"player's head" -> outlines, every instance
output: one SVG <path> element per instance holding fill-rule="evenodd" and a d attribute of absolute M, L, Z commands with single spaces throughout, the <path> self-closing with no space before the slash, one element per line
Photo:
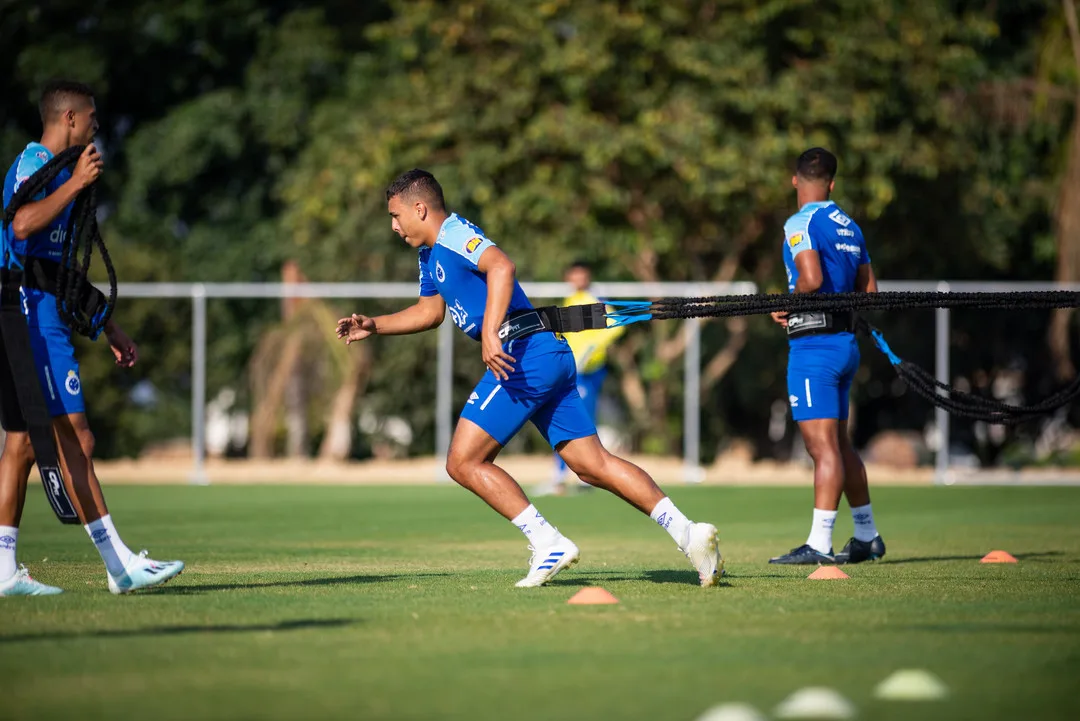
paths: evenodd
<path fill-rule="evenodd" d="M 808 150 L 801 154 L 796 163 L 795 174 L 791 180 L 794 188 L 818 194 L 823 194 L 826 198 L 833 189 L 838 164 L 835 155 L 819 146 Z"/>
<path fill-rule="evenodd" d="M 98 129 L 98 125 L 93 91 L 86 85 L 78 82 L 66 80 L 55 80 L 46 84 L 42 91 L 39 103 L 39 110 L 44 130 L 61 130 L 71 145 L 85 145 L 92 141 Z"/>
<path fill-rule="evenodd" d="M 437 220 L 440 226 L 446 214 L 444 198 L 442 188 L 431 173 L 421 169 L 414 169 L 401 174 L 386 190 L 388 211 L 392 218 L 392 229 L 411 246 L 418 247 L 428 240 L 434 241 L 432 227 Z M 434 226 L 435 233 L 439 226 Z"/>
<path fill-rule="evenodd" d="M 592 267 L 587 261 L 581 260 L 577 260 L 567 267 L 564 273 L 564 280 L 572 286 L 577 291 L 581 291 L 585 290 L 591 285 L 592 275 Z"/>

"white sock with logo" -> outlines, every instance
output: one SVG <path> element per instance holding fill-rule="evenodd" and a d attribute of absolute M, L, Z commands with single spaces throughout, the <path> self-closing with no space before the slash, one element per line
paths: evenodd
<path fill-rule="evenodd" d="M 666 495 L 654 508 L 649 517 L 669 533 L 679 547 L 683 548 L 687 540 L 688 530 L 691 522 L 673 503 Z"/>
<path fill-rule="evenodd" d="M 84 527 L 100 554 L 109 573 L 114 577 L 121 576 L 134 555 L 123 542 L 119 536 L 111 519 L 111 515 L 108 514 L 84 526 Z"/>
<path fill-rule="evenodd" d="M 870 503 L 865 505 L 851 508 L 852 517 L 854 522 L 854 535 L 857 540 L 865 542 L 870 542 L 878 535 Z"/>
<path fill-rule="evenodd" d="M 821 554 L 832 554 L 832 537 L 837 511 L 822 510 L 815 508 L 813 512 L 813 519 L 811 532 L 806 543 Z"/>
<path fill-rule="evenodd" d="M 531 504 L 510 522 L 516 526 L 525 534 L 534 548 L 545 548 L 554 544 L 561 536 L 557 528 L 547 522 L 534 505 Z"/>
<path fill-rule="evenodd" d="M 18 532 L 18 528 L 10 526 L 0 526 L 0 581 L 5 581 L 10 579 L 14 575 L 17 570 L 16 557 L 16 548 Z"/>

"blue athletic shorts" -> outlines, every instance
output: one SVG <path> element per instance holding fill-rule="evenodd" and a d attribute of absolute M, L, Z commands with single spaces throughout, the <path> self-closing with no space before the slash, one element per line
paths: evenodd
<path fill-rule="evenodd" d="M 578 392 L 574 357 L 567 343 L 549 332 L 542 332 L 507 343 L 507 353 L 517 360 L 507 381 L 498 381 L 489 369 L 471 393 L 461 415 L 479 426 L 503 446 L 530 420 L 553 448 L 566 441 L 596 434 L 595 426 Z"/>
<path fill-rule="evenodd" d="M 595 371 L 587 374 L 581 373 L 577 374 L 577 389 L 585 407 L 587 413 L 594 423 L 597 415 L 598 403 L 601 393 L 603 384 L 607 375 L 607 369 L 603 367 Z"/>
<path fill-rule="evenodd" d="M 787 376 L 789 399 L 794 420 L 798 422 L 819 419 L 835 419 L 843 421 L 848 419 L 850 387 L 861 360 L 857 340 L 851 332 L 795 338 L 790 341 Z"/>
<path fill-rule="evenodd" d="M 23 290 L 24 312 L 27 316 L 30 341 L 44 397 L 50 413 L 53 417 L 85 412 L 79 369 L 71 339 L 71 331 L 60 319 L 56 309 L 56 298 L 53 294 L 32 290 Z"/>

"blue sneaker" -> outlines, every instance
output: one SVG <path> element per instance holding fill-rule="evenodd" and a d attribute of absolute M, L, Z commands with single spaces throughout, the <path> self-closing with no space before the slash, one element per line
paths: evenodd
<path fill-rule="evenodd" d="M 60 588 L 47 585 L 37 581 L 30 576 L 27 568 L 20 564 L 19 568 L 11 578 L 0 583 L 0 597 L 15 596 L 33 596 L 56 595 L 64 592 Z"/>
<path fill-rule="evenodd" d="M 147 551 L 143 550 L 138 555 L 133 557 L 122 575 L 118 578 L 114 578 L 111 573 L 107 574 L 109 589 L 113 594 L 124 594 L 161 585 L 175 577 L 183 571 L 185 566 L 182 561 L 174 561 L 160 562 L 147 558 Z"/>
<path fill-rule="evenodd" d="M 852 537 L 840 552 L 835 555 L 836 564 L 854 564 L 869 560 L 875 561 L 885 556 L 886 548 L 881 536 L 877 535 L 872 541 L 860 541 Z"/>
<path fill-rule="evenodd" d="M 832 548 L 828 554 L 822 553 L 814 549 L 809 544 L 805 544 L 796 548 L 784 555 L 772 558 L 768 562 L 772 564 L 801 565 L 834 564 L 835 560 L 832 554 Z"/>

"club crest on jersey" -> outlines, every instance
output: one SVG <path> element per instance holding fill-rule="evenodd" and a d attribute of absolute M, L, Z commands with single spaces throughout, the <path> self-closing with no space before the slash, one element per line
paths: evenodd
<path fill-rule="evenodd" d="M 67 391 L 70 395 L 75 396 L 79 395 L 81 388 L 81 384 L 78 376 L 74 370 L 69 370 L 64 384 Z"/>
<path fill-rule="evenodd" d="M 445 282 L 446 278 L 445 271 L 440 262 L 436 261 L 436 279 L 440 282 Z"/>
<path fill-rule="evenodd" d="M 44 162 L 48 162 L 50 158 L 47 152 L 40 151 L 36 153 L 36 157 Z"/>
<path fill-rule="evenodd" d="M 796 233 L 789 238 L 789 243 L 790 247 L 794 247 L 803 240 L 803 233 Z"/>
<path fill-rule="evenodd" d="M 470 254 L 474 252 L 481 244 L 483 241 L 483 239 L 479 237 L 474 237 L 468 241 L 465 247 L 466 252 Z"/>

